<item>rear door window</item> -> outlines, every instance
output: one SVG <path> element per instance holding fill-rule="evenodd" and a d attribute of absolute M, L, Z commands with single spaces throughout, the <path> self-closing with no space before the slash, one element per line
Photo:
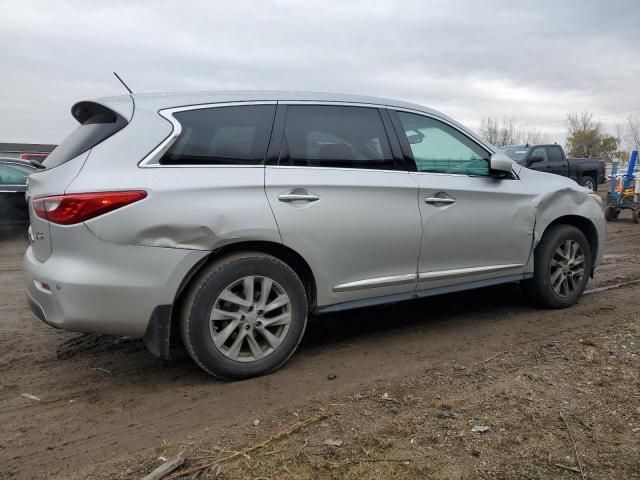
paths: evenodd
<path fill-rule="evenodd" d="M 92 148 L 100 143 L 126 126 L 127 122 L 122 116 L 104 106 L 91 102 L 82 102 L 73 106 L 72 115 L 81 123 L 74 131 L 43 160 L 42 164 L 48 169 L 58 166 L 65 163 Z"/>
<path fill-rule="evenodd" d="M 244 105 L 222 107 L 206 108 L 176 112 L 173 116 L 181 125 L 181 133 L 175 142 L 160 160 L 160 164 L 171 165 L 255 165 L 262 164 L 265 158 L 275 111 L 275 105 Z"/>
<path fill-rule="evenodd" d="M 388 138 L 378 109 L 365 107 L 313 105 L 288 105 L 287 109 L 284 134 L 280 157 L 280 165 L 304 166 L 334 168 L 385 169 L 390 170 L 395 169 L 395 164 L 392 156 Z"/>

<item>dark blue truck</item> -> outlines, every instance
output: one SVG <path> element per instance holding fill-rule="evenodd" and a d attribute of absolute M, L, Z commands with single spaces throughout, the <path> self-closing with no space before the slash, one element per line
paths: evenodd
<path fill-rule="evenodd" d="M 539 144 L 537 145 L 510 145 L 498 148 L 500 152 L 505 154 L 518 163 L 530 169 L 551 173 L 571 178 L 581 185 L 596 191 L 599 185 L 606 182 L 606 164 L 603 158 L 567 158 L 561 146 L 556 144 Z"/>

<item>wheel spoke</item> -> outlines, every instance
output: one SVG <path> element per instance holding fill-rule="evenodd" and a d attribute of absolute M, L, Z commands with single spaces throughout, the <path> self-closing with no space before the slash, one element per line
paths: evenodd
<path fill-rule="evenodd" d="M 585 257 L 583 256 L 585 255 L 580 255 L 576 257 L 573 262 L 573 266 L 576 266 L 584 264 Z"/>
<path fill-rule="evenodd" d="M 258 303 L 258 308 L 262 308 L 265 306 L 272 289 L 273 283 L 271 279 L 265 277 L 262 279 L 261 286 L 260 297 Z"/>
<path fill-rule="evenodd" d="M 264 326 L 269 327 L 283 325 L 288 325 L 291 321 L 291 314 L 288 312 L 286 312 L 272 318 L 266 318 L 262 320 Z"/>
<path fill-rule="evenodd" d="M 555 290 L 556 281 L 563 273 L 563 271 L 561 267 L 560 267 L 553 272 L 550 279 L 552 284 L 554 287 Z"/>
<path fill-rule="evenodd" d="M 277 337 L 277 336 L 273 334 L 267 329 L 263 327 L 261 327 L 256 329 L 269 345 L 272 349 L 274 349 L 281 343 L 281 339 Z"/>
<path fill-rule="evenodd" d="M 562 267 L 562 263 L 554 258 L 552 258 L 551 261 L 551 267 Z"/>
<path fill-rule="evenodd" d="M 575 290 L 575 279 L 572 275 L 568 275 L 567 278 L 567 293 L 572 292 Z"/>
<path fill-rule="evenodd" d="M 227 288 L 220 294 L 219 299 L 232 303 L 236 305 L 247 307 L 253 303 L 239 297 L 239 296 L 232 292 Z"/>
<path fill-rule="evenodd" d="M 226 355 L 233 360 L 237 359 L 245 339 L 247 335 L 245 330 L 240 329 L 238 335 L 231 346 L 226 352 Z"/>
<path fill-rule="evenodd" d="M 560 296 L 561 292 L 560 288 L 566 276 L 561 271 L 560 274 L 552 284 L 552 287 Z"/>
<path fill-rule="evenodd" d="M 234 312 L 217 308 L 213 308 L 211 313 L 210 320 L 216 321 L 219 320 L 237 319 L 239 320 L 241 316 L 241 312 Z"/>
<path fill-rule="evenodd" d="M 243 282 L 244 284 L 244 294 L 247 304 L 251 306 L 254 302 L 254 293 L 255 277 L 245 277 Z"/>
<path fill-rule="evenodd" d="M 213 338 L 214 344 L 219 348 L 223 346 L 224 344 L 233 333 L 237 329 L 240 324 L 240 319 L 234 319 L 217 334 Z"/>
<path fill-rule="evenodd" d="M 264 311 L 268 313 L 276 309 L 289 304 L 289 298 L 286 294 L 282 294 L 275 298 L 271 303 L 270 303 L 264 307 Z"/>
<path fill-rule="evenodd" d="M 572 269 L 573 276 L 581 279 L 584 274 L 584 268 L 575 268 L 577 269 Z"/>
<path fill-rule="evenodd" d="M 246 337 L 248 345 L 255 360 L 259 360 L 259 359 L 263 358 L 264 354 L 260 346 L 255 338 L 252 334 L 247 334 Z"/>

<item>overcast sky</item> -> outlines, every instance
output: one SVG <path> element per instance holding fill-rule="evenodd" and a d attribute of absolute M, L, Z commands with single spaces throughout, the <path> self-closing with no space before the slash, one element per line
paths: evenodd
<path fill-rule="evenodd" d="M 565 142 L 565 113 L 588 110 L 598 114 L 619 113 L 599 118 L 614 134 L 614 124 L 623 123 L 629 114 L 640 114 L 640 1 L 443 1 L 236 1 L 120 1 L 96 2 L 84 0 L 45 1 L 3 0 L 0 4 L 0 96 L 2 108 L 0 119 L 0 141 L 57 143 L 75 127 L 68 110 L 76 100 L 119 94 L 125 91 L 110 72 L 117 71 L 135 92 L 189 90 L 242 89 L 287 89 L 368 94 L 416 102 L 441 110 L 477 131 L 482 117 L 513 118 L 520 123 L 537 125 L 552 141 Z"/>

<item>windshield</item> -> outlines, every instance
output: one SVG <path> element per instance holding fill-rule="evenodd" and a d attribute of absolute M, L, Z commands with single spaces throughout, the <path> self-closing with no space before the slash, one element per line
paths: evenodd
<path fill-rule="evenodd" d="M 516 162 L 521 163 L 528 152 L 528 148 L 524 147 L 505 147 L 497 149 L 502 153 L 506 155 Z"/>

